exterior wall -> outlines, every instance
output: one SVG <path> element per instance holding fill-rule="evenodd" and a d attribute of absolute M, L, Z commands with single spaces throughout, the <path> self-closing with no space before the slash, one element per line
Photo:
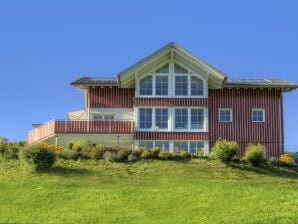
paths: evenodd
<path fill-rule="evenodd" d="M 135 98 L 134 97 L 133 104 L 135 107 L 146 106 L 156 106 L 175 107 L 189 107 L 198 106 L 203 107 L 208 106 L 208 99 L 206 98 Z"/>
<path fill-rule="evenodd" d="M 209 90 L 209 120 L 210 142 L 211 148 L 216 140 L 221 139 L 234 140 L 238 142 L 241 148 L 240 157 L 244 154 L 245 148 L 249 143 L 260 143 L 266 145 L 266 157 L 278 157 L 283 151 L 283 145 L 284 141 L 283 132 L 282 101 L 282 94 L 281 90 L 273 89 L 228 89 L 226 88 L 222 90 Z M 233 122 L 227 123 L 223 123 L 219 122 L 219 108 L 233 108 Z M 265 108 L 265 122 L 256 123 L 252 122 L 252 108 Z"/>
<path fill-rule="evenodd" d="M 134 137 L 137 140 L 208 140 L 209 138 L 209 133 L 205 132 L 135 132 Z"/>
<path fill-rule="evenodd" d="M 135 93 L 135 89 L 133 88 L 129 89 L 125 88 L 118 88 L 117 86 L 113 86 L 111 87 L 90 87 L 89 92 L 90 108 L 133 108 L 133 98 Z"/>
<path fill-rule="evenodd" d="M 57 138 L 57 144 L 66 146 L 70 143 L 80 142 L 85 141 L 89 141 L 93 143 L 100 144 L 104 146 L 116 146 L 118 143 L 118 137 L 116 136 L 120 136 L 119 139 L 119 146 L 125 148 L 131 148 L 133 143 L 134 143 L 133 138 L 133 134 L 54 134 L 56 135 L 50 137 L 50 138 L 46 139 L 46 141 L 52 144 L 56 144 L 56 136 Z"/>
<path fill-rule="evenodd" d="M 93 117 L 91 116 L 95 113 L 104 114 L 113 114 L 115 120 L 133 120 L 134 118 L 134 110 L 129 108 L 90 108 L 90 116 L 91 120 Z"/>

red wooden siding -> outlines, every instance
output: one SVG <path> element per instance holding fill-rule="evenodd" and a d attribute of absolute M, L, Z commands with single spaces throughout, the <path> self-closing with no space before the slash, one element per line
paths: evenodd
<path fill-rule="evenodd" d="M 282 95 L 280 90 L 272 89 L 235 89 L 209 90 L 209 120 L 210 142 L 211 146 L 219 138 L 223 139 L 234 140 L 240 144 L 241 148 L 240 156 L 243 155 L 245 148 L 248 143 L 261 143 L 266 145 L 267 149 L 267 158 L 273 156 L 279 155 L 284 142 L 283 135 L 282 106 Z M 219 122 L 219 108 L 233 108 L 233 122 L 229 123 L 223 123 Z M 265 108 L 265 123 L 252 123 L 252 108 Z"/>
<path fill-rule="evenodd" d="M 208 140 L 209 138 L 209 133 L 205 132 L 135 132 L 134 138 L 137 140 Z"/>
<path fill-rule="evenodd" d="M 114 86 L 110 87 L 90 87 L 89 91 L 90 105 L 91 108 L 132 108 L 133 106 L 133 98 L 135 93 L 135 89 L 119 88 L 117 86 Z"/>
<path fill-rule="evenodd" d="M 144 106 L 165 106 L 169 107 L 178 106 L 206 106 L 207 108 L 208 104 L 208 99 L 206 98 L 134 98 L 133 103 L 133 104 L 135 107 Z"/>

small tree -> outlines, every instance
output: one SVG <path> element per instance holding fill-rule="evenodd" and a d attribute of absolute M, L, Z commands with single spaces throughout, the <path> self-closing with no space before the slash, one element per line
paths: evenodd
<path fill-rule="evenodd" d="M 258 166 L 265 161 L 264 152 L 265 154 L 265 149 L 264 145 L 258 144 L 249 144 L 246 149 L 245 154 L 243 159 L 248 162 L 254 166 Z"/>
<path fill-rule="evenodd" d="M 218 140 L 220 141 L 216 141 L 216 142 L 212 148 L 211 157 L 211 158 L 220 160 L 220 161 L 225 163 L 229 163 L 237 153 L 239 150 L 239 146 L 237 142 L 236 141 L 232 141 L 222 140 L 224 141 Z"/>
<path fill-rule="evenodd" d="M 0 137 L 0 144 L 8 143 L 8 139 L 4 137 Z"/>

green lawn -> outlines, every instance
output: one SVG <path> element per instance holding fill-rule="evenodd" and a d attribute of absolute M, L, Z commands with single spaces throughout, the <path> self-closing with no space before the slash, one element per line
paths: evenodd
<path fill-rule="evenodd" d="M 261 168 L 257 169 L 242 165 L 225 165 L 205 160 L 196 159 L 196 160 L 180 162 L 174 161 L 145 161 L 133 163 L 112 163 L 101 161 L 59 161 L 51 171 L 39 174 L 28 174 L 20 170 L 17 161 L 0 161 L 0 223 L 151 223 L 283 223 L 297 223 L 298 217 L 298 168 Z"/>

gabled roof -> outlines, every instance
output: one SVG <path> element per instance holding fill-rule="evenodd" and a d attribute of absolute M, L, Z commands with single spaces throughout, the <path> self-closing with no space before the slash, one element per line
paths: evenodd
<path fill-rule="evenodd" d="M 221 87 L 227 76 L 223 73 L 188 51 L 181 47 L 177 43 L 171 42 L 154 52 L 122 71 L 117 74 L 120 85 L 125 88 L 125 87 L 130 88 L 134 83 L 135 75 L 144 70 L 152 64 L 167 60 L 172 58 L 183 61 L 185 63 L 201 71 L 215 81 L 213 82 Z"/>

